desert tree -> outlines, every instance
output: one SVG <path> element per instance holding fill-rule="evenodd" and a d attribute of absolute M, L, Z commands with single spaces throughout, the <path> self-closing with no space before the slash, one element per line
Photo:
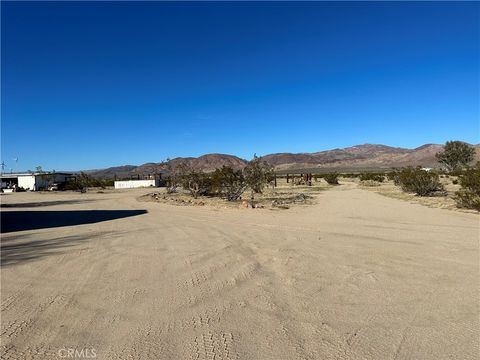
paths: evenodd
<path fill-rule="evenodd" d="M 220 195 L 225 198 L 229 201 L 234 201 L 240 198 L 243 193 L 248 186 L 246 182 L 244 174 L 241 170 L 235 170 L 231 167 L 227 166 L 222 166 L 222 168 L 216 169 L 211 175 L 211 181 L 212 191 Z"/>
<path fill-rule="evenodd" d="M 475 152 L 475 148 L 464 142 L 460 141 L 447 141 L 444 148 L 443 152 L 440 152 L 435 155 L 438 161 L 446 167 L 448 171 L 453 172 L 458 170 L 462 167 L 466 166 L 474 160 Z"/>
<path fill-rule="evenodd" d="M 212 181 L 211 177 L 207 174 L 203 173 L 185 165 L 186 166 L 181 166 L 182 171 L 181 182 L 182 186 L 184 189 L 189 191 L 192 197 L 196 198 L 200 195 L 209 195 L 212 191 Z"/>
<path fill-rule="evenodd" d="M 274 172 L 273 167 L 265 161 L 255 155 L 252 160 L 246 166 L 243 171 L 245 177 L 245 181 L 252 191 L 252 199 L 253 197 L 253 193 L 261 193 L 266 185 L 274 180 Z"/>

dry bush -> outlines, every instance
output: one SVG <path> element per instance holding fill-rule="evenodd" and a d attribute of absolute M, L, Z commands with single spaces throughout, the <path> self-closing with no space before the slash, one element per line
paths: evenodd
<path fill-rule="evenodd" d="M 339 174 L 335 172 L 331 173 L 329 173 L 324 175 L 323 177 L 328 184 L 333 185 L 337 185 L 339 184 L 338 180 Z"/>
<path fill-rule="evenodd" d="M 103 189 L 107 186 L 113 186 L 113 180 L 108 180 L 98 179 L 87 174 L 83 172 L 76 175 L 73 179 L 69 180 L 65 183 L 64 190 L 82 190 L 91 187 L 99 187 Z"/>
<path fill-rule="evenodd" d="M 255 155 L 254 157 L 247 165 L 244 169 L 243 172 L 247 185 L 251 188 L 253 192 L 257 193 L 261 193 L 266 185 L 274 179 L 273 167 L 263 160 Z"/>
<path fill-rule="evenodd" d="M 212 193 L 220 195 L 225 198 L 229 201 L 234 201 L 240 198 L 247 186 L 246 179 L 241 170 L 235 170 L 232 168 L 227 166 L 223 166 L 223 167 L 214 171 L 211 176 L 211 189 Z"/>
<path fill-rule="evenodd" d="M 195 171 L 191 170 L 182 176 L 181 182 L 184 189 L 189 191 L 192 196 L 196 199 L 198 196 L 202 196 L 209 195 L 213 193 L 212 186 L 212 178 L 207 174 L 200 172 Z"/>
<path fill-rule="evenodd" d="M 459 181 L 461 186 L 460 190 L 456 192 L 456 198 L 457 206 L 463 208 L 474 209 L 480 211 L 480 167 L 479 167 L 466 170 L 464 174 L 459 177 Z"/>
<path fill-rule="evenodd" d="M 400 186 L 403 191 L 414 193 L 420 196 L 430 196 L 436 193 L 444 192 L 444 188 L 440 181 L 438 173 L 426 171 L 419 168 L 407 167 L 397 172 L 394 181 L 396 185 Z"/>

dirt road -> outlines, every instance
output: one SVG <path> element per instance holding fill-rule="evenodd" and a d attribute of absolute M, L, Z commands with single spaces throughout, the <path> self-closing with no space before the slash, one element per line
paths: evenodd
<path fill-rule="evenodd" d="M 215 209 L 204 207 L 184 207 L 136 201 L 137 197 L 148 190 L 99 194 L 49 194 L 21 193 L 2 196 L 2 245 L 1 338 L 4 359 L 61 359 L 73 354 L 77 358 L 116 359 L 382 359 L 479 359 L 479 215 L 424 207 L 346 186 L 319 193 L 317 205 L 275 211 L 267 209 Z"/>

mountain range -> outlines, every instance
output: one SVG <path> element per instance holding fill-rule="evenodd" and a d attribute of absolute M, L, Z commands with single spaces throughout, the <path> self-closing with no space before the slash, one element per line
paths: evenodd
<path fill-rule="evenodd" d="M 309 170 L 313 172 L 379 170 L 409 166 L 419 166 L 437 168 L 441 165 L 436 161 L 435 154 L 443 150 L 443 145 L 435 144 L 426 144 L 413 149 L 394 147 L 378 144 L 365 144 L 311 153 L 275 153 L 262 156 L 264 160 L 274 166 L 276 171 L 281 172 Z M 207 154 L 199 157 L 180 157 L 168 161 L 169 167 L 174 168 L 184 164 L 193 169 L 206 172 L 210 172 L 224 165 L 237 169 L 241 169 L 247 164 L 247 160 L 229 154 Z M 147 163 L 139 166 L 128 165 L 88 171 L 88 173 L 96 177 L 111 178 L 115 176 L 119 178 L 133 176 L 165 172 L 165 162 L 161 163 Z M 480 144 L 472 145 L 476 150 L 476 161 L 480 161 Z"/>

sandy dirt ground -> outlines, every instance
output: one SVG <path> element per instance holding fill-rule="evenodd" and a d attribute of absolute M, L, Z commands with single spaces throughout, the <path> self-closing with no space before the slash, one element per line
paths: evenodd
<path fill-rule="evenodd" d="M 137 200 L 148 189 L 110 193 L 60 193 L 56 194 L 20 193 L 2 196 L 1 338 L 3 359 L 67 359 L 72 348 L 76 358 L 117 359 L 427 359 L 479 359 L 479 215 L 432 208 L 386 197 L 348 184 L 317 193 L 315 205 L 294 207 L 288 210 L 215 208 L 171 205 Z"/>

